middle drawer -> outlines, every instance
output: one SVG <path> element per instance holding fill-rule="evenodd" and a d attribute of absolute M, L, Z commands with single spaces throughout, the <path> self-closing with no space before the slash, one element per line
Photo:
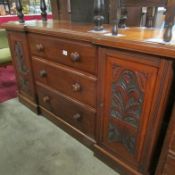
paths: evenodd
<path fill-rule="evenodd" d="M 35 77 L 35 80 L 44 84 L 60 92 L 78 100 L 86 104 L 95 108 L 96 108 L 96 78 L 92 76 L 86 75 L 68 68 L 66 68 L 60 65 L 49 62 L 45 60 L 42 60 L 37 58 L 33 58 L 32 60 L 33 64 L 33 68 Z"/>

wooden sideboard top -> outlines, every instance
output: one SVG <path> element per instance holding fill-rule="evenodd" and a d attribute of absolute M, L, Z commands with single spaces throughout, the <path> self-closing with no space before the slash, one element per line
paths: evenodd
<path fill-rule="evenodd" d="M 157 39 L 162 40 L 163 33 L 163 29 L 148 28 L 136 27 L 132 27 L 124 29 L 120 29 L 119 32 L 120 36 L 108 36 L 104 35 L 111 32 L 111 25 L 105 25 L 105 33 L 100 32 L 96 33 L 97 32 L 92 32 L 93 26 L 92 24 L 85 24 L 73 23 L 65 21 L 49 20 L 45 23 L 39 20 L 34 20 L 30 21 L 26 21 L 25 24 L 21 24 L 18 22 L 10 22 L 2 25 L 8 30 L 22 31 L 38 33 L 53 36 L 57 36 L 61 38 L 78 40 L 82 41 L 86 41 L 90 42 L 94 44 L 108 47 L 125 49 L 130 50 L 146 53 L 159 56 L 163 56 L 175 59 L 175 36 L 170 43 L 164 43 L 163 41 L 157 42 Z M 146 41 L 150 39 L 156 39 L 156 41 Z"/>

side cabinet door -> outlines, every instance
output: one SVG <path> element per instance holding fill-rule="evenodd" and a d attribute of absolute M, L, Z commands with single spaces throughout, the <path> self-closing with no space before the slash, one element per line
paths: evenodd
<path fill-rule="evenodd" d="M 26 35 L 26 33 L 22 32 L 8 32 L 8 36 L 9 40 L 10 48 L 12 56 L 13 63 L 15 67 L 16 73 L 17 82 L 18 88 L 18 93 L 19 99 L 25 103 L 29 103 L 30 106 L 35 108 L 36 106 L 35 101 L 36 103 L 35 94 L 34 83 L 33 78 L 31 64 L 29 52 L 28 43 Z"/>
<path fill-rule="evenodd" d="M 147 167 L 144 155 L 146 149 L 148 149 L 146 154 L 147 158 L 150 156 L 154 141 L 156 132 L 156 129 L 150 127 L 158 127 L 160 121 L 151 126 L 149 123 L 153 123 L 153 118 L 156 119 L 155 105 L 158 101 L 156 90 L 160 94 L 160 81 L 159 77 L 164 69 L 167 67 L 165 63 L 161 63 L 160 59 L 156 58 L 152 61 L 151 57 L 147 59 L 142 55 L 136 55 L 119 51 L 109 51 L 101 48 L 99 62 L 99 75 L 100 73 L 99 82 L 99 92 L 101 107 L 98 117 L 98 145 L 110 153 L 119 160 L 123 162 L 127 167 L 131 167 L 137 171 L 143 171 L 145 165 Z M 159 102 L 161 107 L 161 99 Z M 153 132 L 147 131 L 151 129 Z M 158 121 L 161 118 L 157 117 Z"/>

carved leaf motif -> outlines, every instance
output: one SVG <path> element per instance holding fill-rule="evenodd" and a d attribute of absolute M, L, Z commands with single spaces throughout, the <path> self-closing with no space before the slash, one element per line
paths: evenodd
<path fill-rule="evenodd" d="M 109 127 L 109 133 L 108 137 L 110 140 L 110 141 L 114 142 L 118 142 L 124 145 L 130 153 L 134 154 L 135 150 L 135 146 L 136 140 L 135 136 L 130 135 L 127 130 L 126 132 L 125 129 L 117 128 L 118 127 L 112 124 L 110 124 Z"/>
<path fill-rule="evenodd" d="M 20 41 L 16 41 L 14 45 L 15 56 L 16 60 L 17 68 L 19 75 L 19 80 L 20 90 L 21 90 L 27 93 L 28 94 L 32 93 L 31 92 L 29 84 L 30 83 L 26 75 L 28 75 L 29 71 L 25 62 L 24 52 L 22 43 Z"/>
<path fill-rule="evenodd" d="M 17 41 L 15 44 L 15 50 L 16 58 L 16 62 L 18 67 L 18 71 L 23 74 L 27 74 L 28 73 L 28 69 L 25 63 L 25 61 L 23 49 L 21 42 Z"/>
<path fill-rule="evenodd" d="M 144 99 L 144 90 L 145 76 L 141 75 L 139 79 L 139 82 L 143 82 L 142 83 L 138 83 L 138 73 L 139 74 L 143 74 L 139 72 L 136 73 L 131 70 L 127 70 L 122 68 L 117 65 L 114 65 L 113 68 L 112 92 L 111 111 L 110 110 L 111 117 L 113 117 L 121 120 L 126 122 L 131 125 L 137 128 L 139 123 L 139 119 L 141 114 L 142 107 Z M 139 84 L 143 84 L 141 88 L 140 89 Z M 144 80 L 140 80 L 141 77 Z"/>
<path fill-rule="evenodd" d="M 29 81 L 22 76 L 20 76 L 19 79 L 20 89 L 21 89 L 26 92 L 29 93 L 30 92 L 29 87 Z"/>
<path fill-rule="evenodd" d="M 146 83 L 146 82 L 149 77 L 149 75 L 141 72 L 138 73 L 137 71 L 136 74 L 138 83 L 138 87 L 139 86 L 141 91 L 144 92 L 145 91 Z"/>

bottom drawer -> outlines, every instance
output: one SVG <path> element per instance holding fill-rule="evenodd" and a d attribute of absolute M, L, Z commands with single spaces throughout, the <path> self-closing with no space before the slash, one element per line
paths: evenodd
<path fill-rule="evenodd" d="M 39 99 L 39 105 L 45 108 L 73 126 L 92 138 L 94 138 L 95 126 L 95 117 L 96 113 L 94 109 L 92 109 L 82 104 L 80 104 L 76 102 L 65 97 L 61 94 L 57 92 L 50 89 L 51 88 L 42 87 L 38 85 L 37 88 L 38 95 Z"/>

